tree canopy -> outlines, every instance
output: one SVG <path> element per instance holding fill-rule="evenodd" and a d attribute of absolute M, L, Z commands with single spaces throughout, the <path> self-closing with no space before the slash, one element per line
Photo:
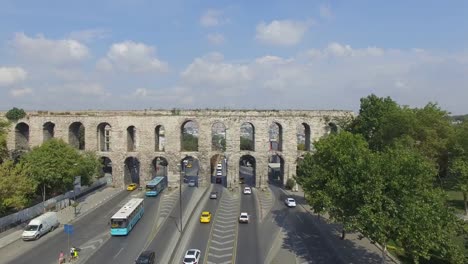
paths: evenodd
<path fill-rule="evenodd" d="M 16 121 L 20 119 L 25 117 L 26 116 L 26 112 L 22 109 L 14 107 L 7 112 L 5 116 L 8 120 L 12 121 Z"/>

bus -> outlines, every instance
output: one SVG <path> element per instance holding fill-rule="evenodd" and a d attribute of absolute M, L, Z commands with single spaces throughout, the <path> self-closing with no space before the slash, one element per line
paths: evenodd
<path fill-rule="evenodd" d="M 166 177 L 158 176 L 154 178 L 151 181 L 146 184 L 146 196 L 157 196 L 160 192 L 164 191 L 163 190 L 166 186 Z"/>
<path fill-rule="evenodd" d="M 143 200 L 145 199 L 139 198 L 132 198 L 116 213 L 111 217 L 111 236 L 118 236 L 127 235 L 131 231 L 138 221 L 143 215 L 144 211 Z"/>

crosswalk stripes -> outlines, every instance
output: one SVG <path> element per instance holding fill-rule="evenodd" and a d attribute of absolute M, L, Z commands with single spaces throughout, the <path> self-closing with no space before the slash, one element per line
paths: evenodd
<path fill-rule="evenodd" d="M 174 191 L 170 192 L 164 192 L 163 195 L 160 206 L 160 210 L 159 214 L 160 218 L 166 218 L 170 213 L 178 200 L 179 196 L 178 192 Z"/>
<path fill-rule="evenodd" d="M 273 201 L 274 196 L 270 188 L 266 188 L 266 190 L 264 191 L 257 191 L 257 195 L 260 209 L 260 221 L 263 221 L 264 218 L 272 208 L 274 203 L 274 199 Z"/>

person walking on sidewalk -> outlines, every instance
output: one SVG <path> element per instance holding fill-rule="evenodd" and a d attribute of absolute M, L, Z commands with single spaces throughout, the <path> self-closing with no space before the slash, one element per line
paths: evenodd
<path fill-rule="evenodd" d="M 60 251 L 59 258 L 59 264 L 61 264 L 65 263 L 65 257 L 63 251 Z"/>

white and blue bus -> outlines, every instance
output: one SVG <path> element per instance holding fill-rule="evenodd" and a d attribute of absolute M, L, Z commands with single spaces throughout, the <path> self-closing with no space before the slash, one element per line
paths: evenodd
<path fill-rule="evenodd" d="M 156 196 L 161 192 L 162 192 L 166 185 L 166 177 L 158 176 L 154 178 L 151 181 L 146 184 L 146 196 Z"/>
<path fill-rule="evenodd" d="M 116 236 L 127 235 L 131 231 L 138 221 L 143 215 L 144 211 L 143 200 L 145 199 L 139 198 L 133 198 L 127 202 L 119 211 L 112 216 L 111 221 L 111 235 Z"/>

